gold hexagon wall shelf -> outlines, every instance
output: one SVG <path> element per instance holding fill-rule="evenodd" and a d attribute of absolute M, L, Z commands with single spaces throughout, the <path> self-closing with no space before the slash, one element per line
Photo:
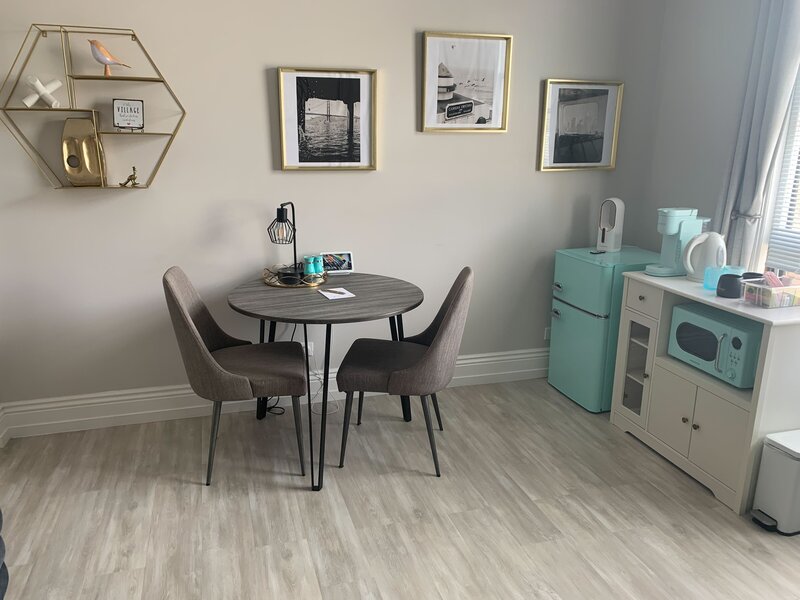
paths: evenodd
<path fill-rule="evenodd" d="M 67 160 L 67 152 L 61 147 L 66 119 L 85 119 L 80 123 L 89 129 L 81 150 L 98 158 L 99 179 L 94 187 L 121 189 L 135 165 L 138 178 L 137 190 L 151 185 L 185 117 L 184 108 L 132 29 L 36 24 L 32 24 L 9 72 L 0 89 L 0 119 L 55 188 L 79 186 Z M 114 128 L 112 103 L 114 99 L 142 100 L 144 108 L 144 128 L 140 130 Z M 89 40 L 98 40 L 106 50 L 130 67 L 112 65 L 109 72 L 94 58 Z"/>

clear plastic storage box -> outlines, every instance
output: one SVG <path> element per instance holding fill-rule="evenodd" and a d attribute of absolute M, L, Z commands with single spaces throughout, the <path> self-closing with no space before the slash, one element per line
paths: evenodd
<path fill-rule="evenodd" d="M 785 307 L 800 306 L 800 281 L 792 278 L 784 277 L 780 281 L 785 284 L 783 287 L 771 287 L 767 285 L 764 279 L 746 280 L 743 281 L 743 297 L 746 302 L 758 306 L 766 308 L 780 308 Z"/>

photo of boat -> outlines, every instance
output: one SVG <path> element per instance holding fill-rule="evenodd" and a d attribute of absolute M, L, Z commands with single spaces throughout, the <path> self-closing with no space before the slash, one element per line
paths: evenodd
<path fill-rule="evenodd" d="M 439 63 L 438 70 L 437 123 L 460 124 L 485 124 L 491 122 L 492 110 L 491 106 L 493 90 L 491 77 L 487 85 L 485 76 L 457 81 L 448 67 L 443 63 Z M 484 100 L 479 99 L 483 96 Z"/>
<path fill-rule="evenodd" d="M 441 62 L 438 67 L 438 100 L 443 101 L 452 100 L 456 85 L 452 74 L 446 66 Z"/>

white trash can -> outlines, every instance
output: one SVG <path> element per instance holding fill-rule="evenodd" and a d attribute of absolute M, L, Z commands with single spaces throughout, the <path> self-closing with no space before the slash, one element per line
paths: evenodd
<path fill-rule="evenodd" d="M 753 520 L 761 526 L 785 535 L 792 535 L 800 533 L 800 430 L 769 434 L 765 437 L 752 514 Z"/>

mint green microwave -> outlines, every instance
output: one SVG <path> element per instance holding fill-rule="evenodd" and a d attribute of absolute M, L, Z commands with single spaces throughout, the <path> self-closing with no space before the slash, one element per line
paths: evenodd
<path fill-rule="evenodd" d="M 693 303 L 675 306 L 673 311 L 668 348 L 668 353 L 675 358 L 689 364 L 738 388 L 753 388 L 763 329 L 761 323 L 702 304 Z"/>

